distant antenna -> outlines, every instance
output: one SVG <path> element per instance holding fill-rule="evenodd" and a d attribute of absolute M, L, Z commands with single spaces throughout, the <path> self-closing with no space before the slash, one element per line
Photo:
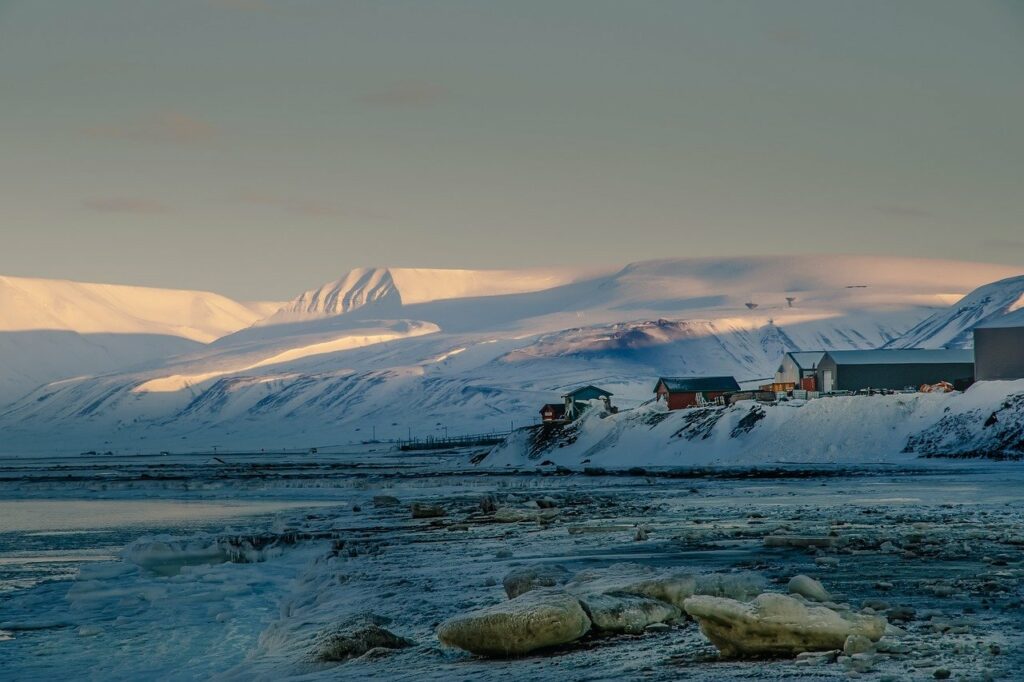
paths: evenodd
<path fill-rule="evenodd" d="M 786 297 L 786 301 L 789 308 L 792 308 L 795 301 L 797 300 L 796 297 Z"/>

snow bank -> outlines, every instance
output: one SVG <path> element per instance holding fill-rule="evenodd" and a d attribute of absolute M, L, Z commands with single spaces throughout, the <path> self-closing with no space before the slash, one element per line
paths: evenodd
<path fill-rule="evenodd" d="M 908 461 L 920 455 L 1024 455 L 1024 381 L 1012 382 L 980 382 L 965 393 L 835 397 L 806 401 L 791 401 L 768 405 L 747 401 L 725 408 L 696 408 L 669 412 L 660 404 L 651 404 L 611 416 L 592 413 L 570 425 L 544 425 L 518 431 L 496 448 L 479 465 L 495 467 L 552 464 L 574 467 L 753 465 L 792 463 L 824 463 L 847 464 Z"/>

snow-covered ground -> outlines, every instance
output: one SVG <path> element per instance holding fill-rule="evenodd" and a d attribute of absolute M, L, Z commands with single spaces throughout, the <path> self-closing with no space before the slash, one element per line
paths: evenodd
<path fill-rule="evenodd" d="M 771 404 L 743 401 L 731 406 L 668 410 L 661 402 L 609 415 L 593 409 L 575 423 L 543 425 L 517 431 L 483 460 L 480 466 L 501 467 L 545 464 L 571 467 L 696 466 L 769 465 L 784 463 L 883 463 L 916 465 L 920 456 L 979 456 L 1024 458 L 1024 380 L 1009 382 L 978 382 L 965 392 L 822 397 L 814 400 L 791 400 Z"/>
<path fill-rule="evenodd" d="M 198 451 L 217 445 L 236 449 L 295 448 L 383 439 L 494 431 L 536 422 L 539 407 L 579 384 L 598 384 L 614 392 L 616 403 L 626 408 L 646 401 L 659 375 L 730 374 L 753 385 L 772 376 L 784 351 L 802 349 L 862 349 L 897 343 L 914 325 L 941 313 L 974 287 L 1020 272 L 1007 266 L 864 256 L 780 256 L 712 259 L 677 259 L 636 263 L 619 269 L 494 271 L 364 268 L 300 295 L 278 312 L 206 344 L 160 350 L 160 357 L 93 366 L 86 362 L 43 363 L 26 353 L 30 376 L 39 377 L 36 365 L 48 367 L 50 381 L 9 402 L 0 398 L 0 451 L 10 455 L 38 453 Z"/>
<path fill-rule="evenodd" d="M 0 577 L 0 655 L 4 680 L 75 679 L 385 679 L 389 680 L 650 679 L 846 679 L 853 668 L 869 679 L 932 679 L 936 671 L 949 670 L 953 679 L 1013 679 L 1024 662 L 1024 611 L 1020 608 L 1024 509 L 1019 491 L 1024 470 L 1016 463 L 947 462 L 927 467 L 817 467 L 735 468 L 706 473 L 680 469 L 612 476 L 469 469 L 469 452 L 409 456 L 367 449 L 323 455 L 50 459 L 12 462 L 0 467 Z M 573 644 L 511 660 L 487 660 L 440 645 L 435 634 L 438 622 L 468 610 L 505 601 L 502 579 L 510 570 L 528 566 L 564 565 L 567 575 L 625 563 L 618 573 L 673 570 L 704 574 L 756 573 L 777 593 L 798 573 L 818 578 L 841 606 L 884 616 L 894 626 L 872 654 L 839 662 L 782 660 L 746 662 L 721 660 L 694 623 L 684 619 L 642 634 L 590 634 Z M 415 645 L 399 650 L 380 649 L 342 663 L 317 660 L 325 637 L 369 618 Z M 413 519 L 408 511 L 413 500 L 442 506 L 444 517 Z M 40 504 L 50 509 L 48 517 L 37 517 Z M 819 546 L 796 546 L 808 536 Z"/>

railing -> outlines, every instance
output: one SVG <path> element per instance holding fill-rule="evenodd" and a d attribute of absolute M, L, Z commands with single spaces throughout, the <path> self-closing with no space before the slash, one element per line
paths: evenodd
<path fill-rule="evenodd" d="M 398 446 L 401 451 L 424 450 L 433 450 L 475 446 L 496 445 L 504 441 L 511 431 L 502 431 L 483 434 L 474 434 L 438 437 L 430 437 L 400 441 Z"/>

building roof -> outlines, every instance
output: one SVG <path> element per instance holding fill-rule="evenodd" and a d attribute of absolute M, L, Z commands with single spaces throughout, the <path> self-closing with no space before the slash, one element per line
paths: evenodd
<path fill-rule="evenodd" d="M 659 377 L 658 385 L 664 384 L 669 393 L 686 392 L 703 392 L 716 391 L 726 392 L 741 390 L 733 376 L 716 376 L 714 377 Z M 654 390 L 657 392 L 657 385 Z"/>
<path fill-rule="evenodd" d="M 824 356 L 826 351 L 796 351 L 785 354 L 791 358 L 798 368 L 803 369 L 814 369 Z"/>
<path fill-rule="evenodd" d="M 613 395 L 612 393 L 592 385 L 588 385 L 576 389 L 562 396 L 564 398 L 569 398 L 581 400 L 588 400 L 603 397 L 609 397 Z"/>
<path fill-rule="evenodd" d="M 987 321 L 977 326 L 976 329 L 998 328 L 1024 327 L 1024 308 L 1022 308 L 1001 316 L 992 320 Z"/>
<path fill-rule="evenodd" d="M 541 414 L 549 410 L 551 410 L 555 416 L 564 416 L 565 412 L 565 407 L 564 403 L 551 403 L 543 405 L 540 411 Z"/>
<path fill-rule="evenodd" d="M 838 365 L 885 365 L 908 364 L 953 364 L 960 363 L 969 364 L 974 362 L 974 355 L 973 350 L 955 349 L 876 349 L 870 350 L 827 351 L 827 355 Z"/>

